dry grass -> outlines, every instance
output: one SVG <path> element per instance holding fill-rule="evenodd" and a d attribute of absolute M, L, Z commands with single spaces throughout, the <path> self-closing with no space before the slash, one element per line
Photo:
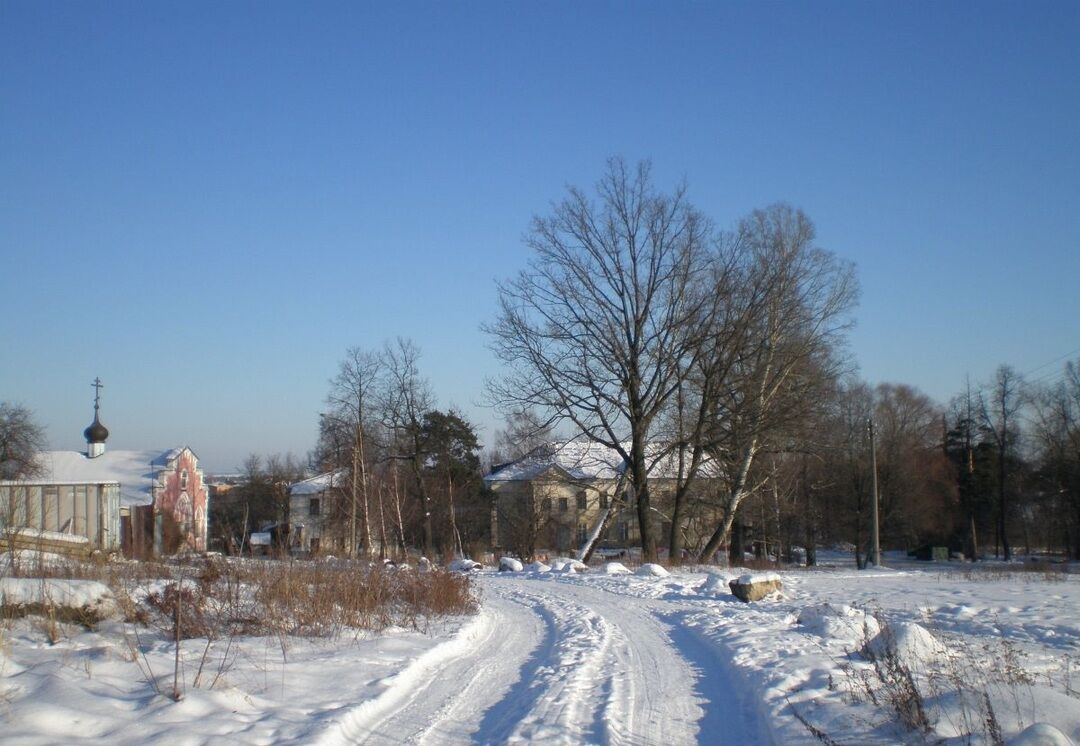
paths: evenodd
<path fill-rule="evenodd" d="M 884 650 L 875 654 L 866 636 L 859 649 L 839 664 L 841 679 L 834 684 L 830 676 L 830 689 L 839 689 L 854 703 L 870 703 L 888 713 L 891 720 L 922 738 L 937 742 L 934 731 L 939 724 L 958 734 L 959 743 L 979 743 L 1003 746 L 1005 742 L 1001 723 L 994 705 L 1012 707 L 1018 723 L 1033 717 L 1027 709 L 1035 700 L 1036 675 L 1031 673 L 1024 654 L 1013 640 L 1001 638 L 970 644 L 958 638 L 949 639 L 949 652 L 936 661 L 924 661 L 925 667 L 898 654 L 893 645 L 884 645 Z M 1051 673 L 1044 674 L 1047 685 L 1071 695 L 1071 658 L 1066 655 L 1058 681 Z M 802 723 L 817 740 L 828 743 L 837 735 L 823 733 L 800 717 Z M 888 621 L 879 615 L 881 634 L 896 639 Z M 939 706 L 945 699 L 955 702 L 948 711 Z"/>
<path fill-rule="evenodd" d="M 435 618 L 476 612 L 477 603 L 469 577 L 439 571 L 421 572 L 405 569 L 387 569 L 361 562 L 341 561 L 271 561 L 197 557 L 167 562 L 95 561 L 55 561 L 39 564 L 40 577 L 98 580 L 109 586 L 126 621 L 157 628 L 171 638 L 176 637 L 179 606 L 179 639 L 199 638 L 222 639 L 235 635 L 331 636 L 350 631 L 378 631 L 393 625 L 421 629 Z M 0 617 L 35 613 L 53 617 L 58 610 L 0 607 Z"/>
<path fill-rule="evenodd" d="M 976 564 L 968 566 L 960 573 L 965 580 L 976 582 L 985 582 L 1007 580 L 1020 580 L 1025 581 L 1040 580 L 1050 582 L 1064 582 L 1068 575 L 1068 566 L 1062 563 L 1057 563 L 1040 560 L 1014 564 Z"/>

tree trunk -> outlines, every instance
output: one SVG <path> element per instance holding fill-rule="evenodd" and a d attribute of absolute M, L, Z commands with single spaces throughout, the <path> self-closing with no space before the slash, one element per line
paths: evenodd
<path fill-rule="evenodd" d="M 363 541 L 365 552 L 369 558 L 373 555 L 373 550 L 371 538 L 368 491 L 368 479 L 364 449 L 362 428 L 358 426 L 356 434 L 358 443 L 361 486 L 361 515 L 363 526 Z"/>
<path fill-rule="evenodd" d="M 728 544 L 728 561 L 730 566 L 741 566 L 744 559 L 743 553 L 745 540 L 744 527 L 741 522 L 734 520 L 731 525 L 730 536 Z"/>
<path fill-rule="evenodd" d="M 651 508 L 643 439 L 635 436 L 631 445 L 631 457 L 632 483 L 634 488 L 643 560 L 651 563 L 657 560 L 656 544 L 650 521 L 651 517 Z"/>
<path fill-rule="evenodd" d="M 356 558 L 357 530 L 357 504 L 358 482 L 358 448 L 354 442 L 352 450 L 352 465 L 350 499 L 349 547 L 348 552 L 348 558 Z"/>
<path fill-rule="evenodd" d="M 682 515 L 682 500 L 680 500 L 680 491 L 677 490 L 672 513 L 671 526 L 669 533 L 669 563 L 678 564 L 682 564 L 683 560 L 684 543 L 684 539 L 681 526 L 683 520 Z"/>
<path fill-rule="evenodd" d="M 425 555 L 431 555 L 434 547 L 431 507 L 431 501 L 424 484 L 420 466 L 417 462 L 419 456 L 413 455 L 412 464 L 414 479 L 423 512 L 423 521 L 422 525 L 423 535 L 423 547 Z"/>
<path fill-rule="evenodd" d="M 975 517 L 973 511 L 970 515 L 970 530 L 968 551 L 971 561 L 977 561 L 978 557 L 978 547 Z"/>
<path fill-rule="evenodd" d="M 579 551 L 579 560 L 587 564 L 594 552 L 596 545 L 605 534 L 616 513 L 616 505 L 621 502 L 618 497 L 623 491 L 626 479 L 625 471 L 620 477 L 614 489 L 614 494 L 609 500 L 608 506 L 601 518 L 584 545 Z"/>
<path fill-rule="evenodd" d="M 379 480 L 378 497 L 379 521 L 379 529 L 380 545 L 379 552 L 380 560 L 386 560 L 386 528 L 384 506 L 385 484 L 384 478 Z"/>
<path fill-rule="evenodd" d="M 1005 485 L 1006 479 L 1006 441 L 1007 435 L 1003 432 L 999 457 L 999 524 L 998 529 L 1000 534 L 1004 560 L 1011 561 L 1012 554 L 1007 534 L 1006 514 L 1007 510 Z"/>
<path fill-rule="evenodd" d="M 731 488 L 725 511 L 724 519 L 714 532 L 699 556 L 699 561 L 705 563 L 711 562 L 712 555 L 723 545 L 728 542 L 736 511 L 747 495 L 745 488 L 756 451 L 757 442 L 755 437 L 745 451 L 738 474 Z"/>
<path fill-rule="evenodd" d="M 401 500 L 398 476 L 398 469 L 395 461 L 393 473 L 394 497 L 397 523 L 399 551 L 403 559 L 406 555 L 407 551 L 407 545 L 405 535 L 404 526 L 401 508 Z"/>

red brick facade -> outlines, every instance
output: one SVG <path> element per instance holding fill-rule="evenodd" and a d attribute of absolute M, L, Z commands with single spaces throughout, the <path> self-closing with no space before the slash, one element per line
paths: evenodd
<path fill-rule="evenodd" d="M 197 456 L 186 447 L 170 455 L 160 473 L 156 475 L 154 493 L 154 506 L 155 518 L 171 517 L 173 526 L 180 531 L 181 546 L 196 551 L 206 551 L 208 499 L 208 489 L 204 482 L 202 472 L 198 467 Z"/>

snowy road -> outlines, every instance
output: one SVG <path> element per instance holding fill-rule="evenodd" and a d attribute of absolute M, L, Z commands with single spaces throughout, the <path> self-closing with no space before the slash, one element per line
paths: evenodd
<path fill-rule="evenodd" d="M 673 614 L 670 602 L 627 602 L 628 598 L 591 586 L 490 574 L 480 579 L 484 611 L 459 637 L 433 649 L 389 682 L 380 696 L 357 707 L 323 735 L 322 743 L 418 744 L 487 743 L 496 744 L 621 744 L 762 743 L 758 729 L 744 718 L 715 670 L 720 662 L 708 659 L 707 647 L 663 620 Z M 685 654 L 696 649 L 702 656 L 690 660 Z"/>

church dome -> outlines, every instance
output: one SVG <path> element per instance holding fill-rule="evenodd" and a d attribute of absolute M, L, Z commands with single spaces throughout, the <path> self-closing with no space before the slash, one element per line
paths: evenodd
<path fill-rule="evenodd" d="M 100 421 L 96 415 L 93 423 L 84 430 L 84 437 L 88 443 L 104 443 L 109 435 L 109 431 Z"/>

